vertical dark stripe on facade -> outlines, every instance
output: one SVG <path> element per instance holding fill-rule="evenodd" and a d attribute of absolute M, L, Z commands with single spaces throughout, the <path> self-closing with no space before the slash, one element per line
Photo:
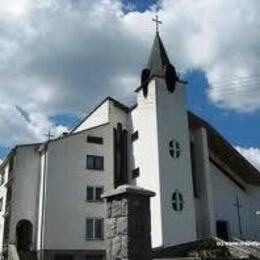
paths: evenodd
<path fill-rule="evenodd" d="M 123 144 L 123 130 L 122 125 L 123 124 L 119 123 L 117 125 L 117 167 L 117 186 L 121 185 L 122 181 L 122 168 L 123 162 L 122 164 L 123 156 L 122 150 Z"/>
<path fill-rule="evenodd" d="M 115 188 L 119 186 L 120 185 L 129 183 L 128 182 L 128 134 L 127 130 L 123 130 L 122 125 L 121 123 L 117 123 L 117 128 L 114 129 L 114 184 Z"/>
<path fill-rule="evenodd" d="M 199 198 L 198 189 L 197 180 L 198 182 L 197 177 L 195 164 L 194 151 L 194 145 L 191 141 L 190 145 L 190 149 L 191 163 L 192 176 L 193 186 L 194 197 L 197 198 Z"/>
<path fill-rule="evenodd" d="M 128 182 L 128 132 L 127 130 L 123 130 L 122 147 L 122 181 L 123 183 L 121 184 L 127 184 Z"/>
<path fill-rule="evenodd" d="M 114 146 L 113 144 L 114 148 L 114 188 L 118 187 L 117 186 L 117 170 L 118 168 L 117 161 L 118 163 L 117 158 L 117 130 L 115 127 L 113 130 L 113 138 Z"/>

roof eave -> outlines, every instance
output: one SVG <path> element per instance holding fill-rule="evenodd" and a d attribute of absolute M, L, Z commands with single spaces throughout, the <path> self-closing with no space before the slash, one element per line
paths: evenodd
<path fill-rule="evenodd" d="M 218 131 L 207 122 L 199 117 L 193 113 L 189 111 L 189 115 L 191 120 L 195 120 L 198 125 L 203 126 L 207 130 L 208 134 L 208 138 L 209 148 L 218 153 L 219 156 L 229 165 L 236 169 L 235 173 L 241 178 L 248 184 L 260 186 L 260 172 L 243 156 L 224 138 Z M 222 155 L 225 148 L 225 151 L 229 156 Z M 239 167 L 235 164 L 239 163 L 240 165 Z M 240 170 L 242 166 L 245 170 Z M 218 152 L 222 149 L 222 153 Z"/>

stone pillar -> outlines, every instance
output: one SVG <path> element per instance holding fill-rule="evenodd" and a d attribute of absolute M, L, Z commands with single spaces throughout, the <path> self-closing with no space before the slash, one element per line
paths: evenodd
<path fill-rule="evenodd" d="M 150 197 L 154 196 L 155 193 L 135 186 L 123 185 L 103 196 L 106 200 L 106 212 L 105 225 L 107 260 L 151 260 L 151 230 Z"/>

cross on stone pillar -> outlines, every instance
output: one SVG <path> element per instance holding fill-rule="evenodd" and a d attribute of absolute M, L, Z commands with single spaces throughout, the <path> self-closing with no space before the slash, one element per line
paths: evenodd
<path fill-rule="evenodd" d="M 239 228 L 240 238 L 242 238 L 242 231 L 241 218 L 241 214 L 240 210 L 243 206 L 239 203 L 239 199 L 237 195 L 236 199 L 236 203 L 232 205 L 235 206 L 237 208 L 238 222 Z"/>

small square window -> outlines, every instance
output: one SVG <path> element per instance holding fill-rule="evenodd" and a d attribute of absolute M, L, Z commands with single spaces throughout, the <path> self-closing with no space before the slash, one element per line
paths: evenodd
<path fill-rule="evenodd" d="M 86 220 L 86 239 L 103 239 L 104 235 L 104 220 L 102 219 L 95 218 L 91 218 Z"/>
<path fill-rule="evenodd" d="M 95 238 L 98 239 L 103 239 L 103 219 L 96 219 L 95 222 Z"/>
<path fill-rule="evenodd" d="M 96 200 L 98 201 L 102 201 L 102 197 L 101 197 L 103 193 L 103 187 L 96 187 Z"/>
<path fill-rule="evenodd" d="M 98 156 L 98 157 L 95 158 L 95 169 L 102 170 L 103 170 L 103 157 Z"/>
<path fill-rule="evenodd" d="M 94 231 L 93 233 L 94 229 L 94 219 L 87 219 L 86 222 L 86 238 L 89 239 L 93 239 L 94 237 Z"/>
<path fill-rule="evenodd" d="M 104 168 L 104 157 L 100 156 L 87 155 L 87 169 L 96 170 L 103 170 Z"/>
<path fill-rule="evenodd" d="M 103 201 L 102 196 L 101 198 L 103 191 L 103 187 L 98 187 L 88 186 L 87 189 L 87 201 L 91 202 L 96 201 Z"/>
<path fill-rule="evenodd" d="M 91 136 L 87 136 L 87 141 L 88 143 L 103 144 L 103 138 L 101 137 Z"/>
<path fill-rule="evenodd" d="M 92 187 L 88 186 L 87 189 L 87 200 L 89 201 L 93 201 L 94 199 L 94 187 Z"/>
<path fill-rule="evenodd" d="M 94 169 L 95 167 L 95 157 L 93 156 L 89 156 L 88 154 L 87 159 L 87 168 L 90 169 Z"/>

